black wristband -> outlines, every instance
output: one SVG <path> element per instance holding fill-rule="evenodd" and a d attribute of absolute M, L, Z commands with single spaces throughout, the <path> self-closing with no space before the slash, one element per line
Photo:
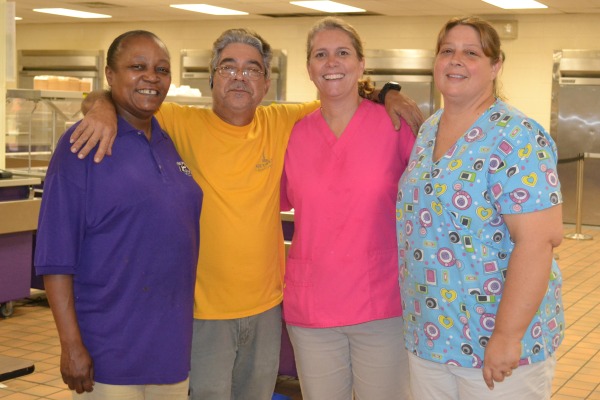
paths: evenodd
<path fill-rule="evenodd" d="M 378 102 L 381 104 L 385 104 L 385 97 L 388 91 L 391 90 L 401 91 L 401 86 L 400 84 L 396 82 L 391 81 L 386 83 L 385 83 L 378 95 Z"/>

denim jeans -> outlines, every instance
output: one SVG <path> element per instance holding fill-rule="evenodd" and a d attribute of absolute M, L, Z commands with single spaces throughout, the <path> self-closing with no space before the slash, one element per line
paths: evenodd
<path fill-rule="evenodd" d="M 226 320 L 194 320 L 194 327 L 192 347 L 192 358 L 190 378 L 190 400 L 270 400 L 273 394 L 278 372 L 281 337 L 281 306 L 280 305 L 257 315 L 243 318 Z"/>

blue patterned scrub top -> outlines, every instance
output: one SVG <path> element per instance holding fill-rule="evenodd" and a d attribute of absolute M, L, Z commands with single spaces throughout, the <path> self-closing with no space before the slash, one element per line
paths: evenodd
<path fill-rule="evenodd" d="M 444 110 L 439 110 L 424 123 L 414 147 L 409 164 L 400 181 L 397 205 L 397 230 L 399 247 L 400 277 L 405 324 L 405 340 L 408 350 L 426 360 L 465 367 L 482 368 L 485 347 L 494 329 L 496 313 L 501 300 L 508 262 L 514 246 L 501 214 L 533 213 L 562 203 L 559 181 L 556 172 L 556 147 L 552 139 L 539 124 L 504 102 L 497 101 L 486 111 L 440 160 L 433 162 L 433 153 L 439 121 Z M 554 259 L 548 289 L 539 309 L 522 339 L 521 365 L 542 361 L 555 351 L 564 336 L 564 313 L 561 296 L 562 277 Z"/>

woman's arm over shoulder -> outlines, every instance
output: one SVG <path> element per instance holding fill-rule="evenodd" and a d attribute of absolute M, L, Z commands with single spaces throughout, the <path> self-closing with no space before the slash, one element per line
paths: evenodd
<path fill-rule="evenodd" d="M 425 119 L 416 102 L 402 93 L 393 90 L 387 92 L 384 103 L 386 110 L 395 127 L 396 130 L 407 124 L 415 136 L 418 132 L 420 127 L 423 123 Z"/>

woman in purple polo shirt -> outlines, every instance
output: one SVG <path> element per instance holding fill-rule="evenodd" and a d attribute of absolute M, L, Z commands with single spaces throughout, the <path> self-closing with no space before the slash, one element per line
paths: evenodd
<path fill-rule="evenodd" d="M 74 391 L 74 398 L 99 399 L 187 399 L 191 339 L 194 284 L 199 242 L 198 224 L 203 195 L 166 133 L 162 131 L 153 115 L 165 98 L 171 81 L 169 53 L 161 40 L 148 31 L 130 31 L 116 38 L 107 52 L 106 76 L 119 117 L 115 151 L 102 164 L 95 164 L 92 159 L 80 160 L 70 150 L 71 128 L 59 141 L 46 177 L 38 230 L 35 262 L 37 273 L 44 276 L 45 287 L 61 341 L 61 371 L 64 382 Z"/>

